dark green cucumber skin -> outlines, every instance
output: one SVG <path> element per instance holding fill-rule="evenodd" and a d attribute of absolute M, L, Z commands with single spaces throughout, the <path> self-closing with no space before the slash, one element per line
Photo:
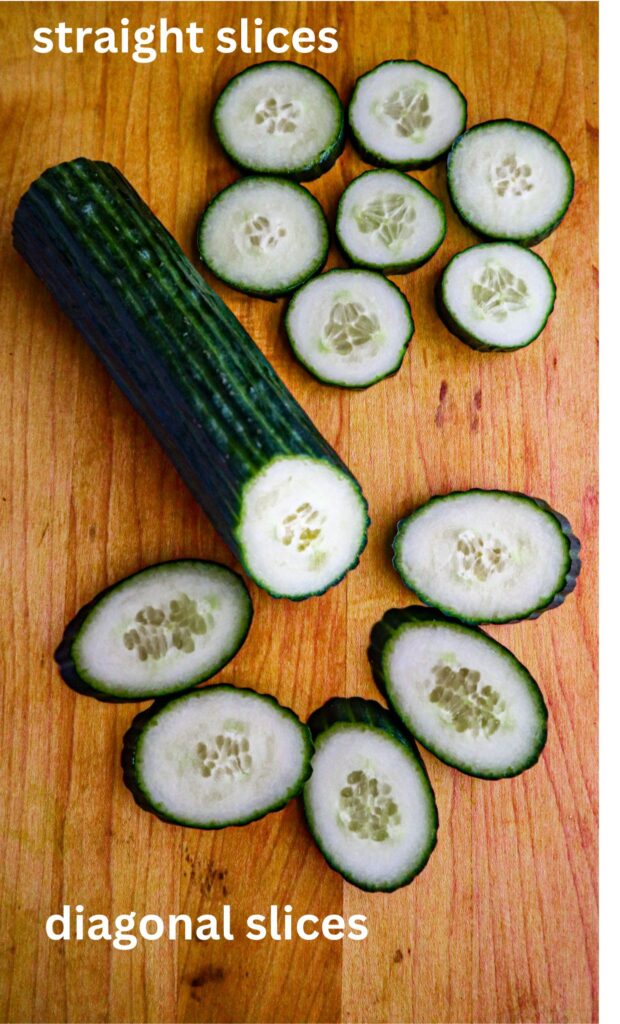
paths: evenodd
<path fill-rule="evenodd" d="M 261 693 L 257 695 L 263 699 L 272 703 L 280 710 L 295 718 L 301 728 L 306 750 L 305 771 L 298 781 L 293 791 L 289 791 L 284 797 L 258 815 L 245 818 L 237 821 L 206 826 L 202 824 L 178 820 L 174 817 L 153 806 L 145 789 L 141 786 L 140 777 L 136 761 L 141 737 L 148 726 L 172 702 L 200 694 L 199 690 L 156 700 L 149 708 L 137 714 L 124 736 L 121 757 L 123 780 L 138 806 L 168 824 L 210 831 L 249 824 L 283 808 L 296 796 L 300 793 L 312 771 L 311 762 L 313 747 L 310 731 L 292 709 L 280 704 L 274 696 Z M 236 693 L 258 693 L 250 688 L 221 683 L 205 688 L 205 692 L 220 691 L 224 690 Z"/>
<path fill-rule="evenodd" d="M 353 266 L 386 274 L 405 274 L 421 267 L 430 261 L 445 240 L 447 229 L 447 222 L 443 203 L 420 182 L 416 180 L 416 184 L 420 186 L 434 201 L 441 211 L 443 230 L 439 242 L 417 260 L 390 264 L 380 264 L 361 261 L 350 252 L 343 240 L 339 229 L 342 219 L 343 197 L 349 188 L 366 175 L 378 173 L 371 169 L 355 177 L 344 190 L 338 205 L 335 232 L 338 243 L 345 257 Z"/>
<path fill-rule="evenodd" d="M 241 281 L 223 273 L 213 265 L 202 243 L 203 227 L 211 209 L 217 204 L 224 194 L 241 186 L 250 179 L 246 178 L 234 182 L 217 193 L 209 203 L 200 218 L 197 230 L 197 245 L 200 257 L 211 273 L 230 287 L 244 294 L 258 298 L 275 300 L 296 290 L 320 272 L 326 264 L 329 250 L 329 231 L 323 210 L 317 199 L 304 189 L 304 197 L 314 205 L 324 225 L 324 235 L 321 253 L 317 259 L 303 275 L 284 289 L 259 289 L 248 287 Z M 293 189 L 302 189 L 296 183 L 280 176 L 252 175 L 253 180 L 263 180 L 272 183 L 277 182 Z"/>
<path fill-rule="evenodd" d="M 574 194 L 574 174 L 571 162 L 567 154 L 554 137 L 539 127 L 530 123 L 507 118 L 501 118 L 479 123 L 473 126 L 454 140 L 447 157 L 447 179 L 448 191 L 453 208 L 463 223 L 482 238 L 491 241 L 507 241 L 527 247 L 535 246 L 549 236 L 560 224 L 567 212 Z M 511 124 L 530 128 L 549 139 L 557 146 L 570 172 L 570 185 L 564 205 L 555 219 L 537 234 L 520 238 L 514 237 L 507 238 L 500 233 L 494 233 L 486 231 L 469 218 L 460 207 L 454 193 L 451 180 L 450 167 L 456 149 L 466 135 L 494 124 Z"/>
<path fill-rule="evenodd" d="M 406 608 L 390 609 L 371 629 L 368 656 L 374 681 L 396 715 L 417 742 L 444 763 L 469 776 L 491 781 L 515 777 L 532 767 L 538 762 L 547 741 L 548 711 L 540 688 L 531 674 L 509 649 L 492 638 L 477 626 L 462 623 L 433 609 L 417 606 L 410 606 Z M 402 627 L 412 623 L 440 623 L 465 632 L 478 634 L 502 650 L 510 661 L 516 664 L 536 703 L 541 727 L 537 745 L 533 748 L 529 757 L 510 770 L 477 772 L 472 770 L 438 746 L 429 742 L 420 734 L 415 733 L 409 724 L 401 718 L 391 694 L 389 677 L 384 666 L 384 654 L 388 645 Z"/>
<path fill-rule="evenodd" d="M 156 693 L 151 690 L 145 694 L 136 693 L 120 695 L 97 688 L 81 675 L 74 659 L 73 648 L 89 615 L 105 597 L 146 570 L 141 569 L 105 588 L 79 610 L 66 627 L 61 641 L 54 654 L 54 658 L 58 665 L 61 677 L 70 688 L 81 695 L 92 697 L 106 703 L 133 703 L 166 695 L 166 690 L 161 690 Z M 249 592 L 242 577 L 226 566 L 200 559 L 177 559 L 144 568 L 154 569 L 166 566 L 181 565 L 189 561 L 193 564 L 218 565 L 237 577 L 247 595 L 248 618 L 237 647 L 230 656 L 225 658 L 206 676 L 202 673 L 188 680 L 185 686 L 174 689 L 173 694 L 178 696 L 217 674 L 238 652 L 245 642 L 253 619 L 253 606 Z"/>
<path fill-rule="evenodd" d="M 301 364 L 315 379 L 327 385 L 344 389 L 348 391 L 362 391 L 383 380 L 388 379 L 396 374 L 401 367 L 409 346 L 413 338 L 415 327 L 410 305 L 403 293 L 393 282 L 388 282 L 402 297 L 406 306 L 411 328 L 409 336 L 404 343 L 397 363 L 393 368 L 363 384 L 350 384 L 332 380 L 321 375 L 304 360 L 298 351 L 293 334 L 289 326 L 289 315 L 296 298 L 297 293 L 292 297 L 287 308 L 284 321 L 286 334 L 294 354 L 296 358 Z M 367 273 L 371 271 L 351 269 L 335 268 L 326 272 L 325 275 Z"/>
<path fill-rule="evenodd" d="M 343 152 L 346 138 L 344 109 L 337 93 L 332 84 L 322 75 L 314 70 L 290 61 L 267 61 L 243 70 L 231 78 L 220 94 L 213 109 L 213 126 L 221 146 L 231 163 L 243 174 L 276 176 L 298 182 L 315 180 L 324 174 L 332 167 Z M 255 67 L 280 67 L 291 65 L 321 79 L 332 94 L 340 109 L 340 118 L 338 131 L 331 144 L 324 148 L 315 161 L 290 171 L 280 170 L 274 171 L 257 165 L 243 164 L 224 143 L 223 134 L 218 123 L 218 105 L 230 86 L 239 78 L 253 71 Z"/>
<path fill-rule="evenodd" d="M 437 312 L 448 331 L 473 349 L 482 352 L 488 352 L 509 353 L 527 347 L 541 335 L 555 307 L 556 293 L 555 281 L 548 267 L 536 253 L 531 253 L 544 265 L 552 285 L 552 300 L 545 317 L 538 331 L 531 337 L 518 345 L 508 346 L 494 345 L 488 342 L 482 341 L 464 327 L 450 312 L 444 299 L 444 279 L 450 265 L 466 249 L 454 255 L 444 269 L 435 287 L 435 299 Z M 471 248 L 480 248 L 483 246 L 472 246 Z"/>
<path fill-rule="evenodd" d="M 451 143 L 432 156 L 424 160 L 399 162 L 391 162 L 366 146 L 354 129 L 351 119 L 349 119 L 349 130 L 352 142 L 360 157 L 366 162 L 377 167 L 392 168 L 405 172 L 415 170 L 425 170 L 435 165 L 450 151 Z M 467 102 L 463 94 L 451 77 L 444 72 L 420 61 L 412 61 L 401 59 L 395 59 L 382 62 L 357 78 L 349 105 L 350 109 L 358 88 L 363 79 L 370 77 L 380 68 L 386 65 L 411 64 L 417 64 L 429 69 L 448 80 L 462 100 L 463 112 L 462 125 L 459 134 L 463 132 L 467 119 Z"/>
<path fill-rule="evenodd" d="M 424 868 L 437 844 L 437 835 L 439 827 L 439 817 L 433 789 L 426 768 L 411 734 L 404 729 L 398 717 L 377 702 L 357 697 L 347 698 L 336 697 L 329 700 L 309 716 L 308 724 L 314 743 L 319 742 L 322 734 L 343 724 L 355 724 L 383 731 L 405 748 L 419 770 L 426 786 L 432 827 L 430 841 L 420 860 L 411 871 L 402 876 L 391 887 L 363 886 L 352 876 L 341 869 L 330 857 L 329 851 L 324 848 L 313 825 L 306 801 L 304 799 L 304 811 L 309 830 L 328 864 L 348 882 L 363 891 L 374 892 L 392 892 L 410 883 Z"/>
<path fill-rule="evenodd" d="M 393 544 L 393 565 L 405 585 L 426 605 L 438 610 L 448 618 L 472 625 L 486 624 L 508 624 L 537 618 L 546 611 L 559 607 L 575 588 L 581 567 L 579 555 L 581 548 L 580 541 L 573 532 L 571 525 L 567 518 L 550 506 L 545 500 L 517 491 L 509 491 L 494 489 L 473 488 L 466 491 L 454 491 L 432 497 L 412 513 L 398 522 L 396 534 Z M 439 605 L 419 590 L 407 579 L 406 574 L 399 561 L 398 549 L 399 535 L 414 516 L 431 504 L 466 494 L 487 494 L 508 495 L 534 503 L 537 507 L 554 518 L 558 524 L 564 537 L 566 553 L 565 568 L 562 582 L 557 591 L 547 596 L 539 606 L 526 610 L 523 615 L 516 617 L 485 619 L 467 617 L 450 608 Z"/>
<path fill-rule="evenodd" d="M 79 159 L 50 168 L 31 185 L 19 204 L 13 223 L 13 243 L 78 329 L 147 424 L 226 543 L 248 572 L 246 560 L 236 536 L 244 485 L 277 456 L 302 455 L 326 461 L 347 474 L 362 494 L 352 475 L 312 423 L 235 317 L 184 256 L 179 246 L 121 174 L 109 164 Z"/>

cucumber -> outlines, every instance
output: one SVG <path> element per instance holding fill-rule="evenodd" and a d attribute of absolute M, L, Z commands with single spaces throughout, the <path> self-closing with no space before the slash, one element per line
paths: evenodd
<path fill-rule="evenodd" d="M 142 570 L 108 587 L 81 609 L 67 627 L 55 656 L 64 680 L 79 692 L 104 700 L 135 701 L 185 690 L 213 676 L 234 657 L 246 638 L 252 619 L 252 602 L 245 583 L 235 572 L 217 563 L 193 559 L 161 563 Z"/>
<path fill-rule="evenodd" d="M 547 265 L 538 255 L 512 242 L 501 242 L 476 245 L 456 254 L 444 269 L 436 293 L 438 311 L 448 330 L 471 347 L 483 351 L 506 351 L 526 347 L 541 334 L 554 307 L 556 294 L 555 282 Z"/>
<path fill-rule="evenodd" d="M 290 301 L 285 318 L 286 332 L 295 355 L 308 370 L 322 382 L 350 388 L 364 388 L 396 372 L 400 366 L 414 331 L 414 325 L 408 300 L 395 285 L 380 274 L 371 271 L 335 269 L 316 277 L 301 288 Z"/>
<path fill-rule="evenodd" d="M 387 273 L 404 273 L 412 270 L 428 261 L 444 240 L 446 232 L 446 221 L 443 204 L 419 182 L 396 170 L 376 170 L 365 172 L 353 180 L 344 191 L 338 204 L 336 226 L 336 236 L 343 251 L 351 263 Z"/>
<path fill-rule="evenodd" d="M 334 698 L 313 713 L 308 722 L 315 744 L 311 776 L 303 791 L 305 814 L 311 833 L 329 865 L 355 886 L 364 890 L 389 892 L 408 884 L 425 866 L 437 842 L 438 816 L 434 795 L 426 770 L 413 741 L 403 730 L 397 718 L 376 702 L 355 698 Z"/>
<path fill-rule="evenodd" d="M 221 684 L 157 702 L 136 717 L 124 738 L 122 761 L 125 782 L 140 807 L 153 813 L 163 821 L 185 826 L 208 829 L 247 824 L 283 807 L 299 793 L 311 770 L 312 743 L 309 730 L 289 708 L 281 706 L 274 697 L 243 688 Z"/>
<path fill-rule="evenodd" d="M 14 244 L 78 328 L 160 442 L 196 498 L 249 576 L 273 595 L 299 599 L 324 592 L 356 564 L 367 539 L 368 509 L 357 482 L 301 409 L 229 309 L 190 264 L 170 235 L 117 170 L 107 164 L 80 159 L 48 169 L 30 188 L 20 202 L 13 224 Z"/>
<path fill-rule="evenodd" d="M 315 179 L 327 171 L 341 154 L 344 147 L 344 113 L 339 97 L 332 85 L 316 71 L 293 62 L 270 61 L 245 69 L 230 80 L 216 102 L 213 118 L 215 130 L 221 144 L 228 156 L 242 171 L 290 177 L 298 181 Z"/>
<path fill-rule="evenodd" d="M 526 122 L 503 119 L 489 121 L 473 126 L 456 140 L 449 154 L 447 164 L 447 178 L 450 197 L 456 211 L 467 226 L 485 238 L 510 240 L 526 246 L 532 246 L 543 240 L 557 227 L 569 207 L 574 191 L 574 175 L 569 158 L 557 141 L 542 129 Z"/>
<path fill-rule="evenodd" d="M 455 618 L 472 623 L 502 623 L 537 617 L 545 610 L 557 607 L 574 588 L 581 566 L 579 558 L 580 545 L 567 519 L 542 500 L 518 492 L 473 489 L 434 497 L 399 523 L 394 544 L 394 565 L 404 582 L 424 602 Z"/>
<path fill-rule="evenodd" d="M 467 106 L 465 98 L 453 81 L 443 72 L 415 60 L 386 60 L 357 79 L 349 106 L 348 117 L 354 143 L 364 160 L 374 165 L 394 167 L 405 171 L 426 168 L 438 161 L 449 149 L 453 141 L 466 128 Z"/>
<path fill-rule="evenodd" d="M 517 775 L 536 764 L 545 745 L 547 734 L 547 709 L 539 687 L 529 672 L 510 651 L 478 628 L 451 620 L 432 610 L 413 606 L 388 611 L 372 629 L 369 657 L 375 681 L 397 715 L 419 743 L 445 763 L 467 774 L 484 779 L 501 779 Z"/>
<path fill-rule="evenodd" d="M 328 258 L 329 232 L 323 212 L 317 200 L 303 187 L 287 180 L 267 177 L 249 177 L 233 183 L 215 196 L 204 211 L 198 230 L 198 248 L 202 260 L 217 277 L 232 287 L 248 294 L 266 298 L 275 298 L 294 290 L 321 270 Z"/>

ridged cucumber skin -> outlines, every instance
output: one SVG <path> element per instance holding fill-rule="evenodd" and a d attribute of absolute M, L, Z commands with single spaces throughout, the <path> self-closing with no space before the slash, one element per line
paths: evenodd
<path fill-rule="evenodd" d="M 140 778 L 136 763 L 138 749 L 141 737 L 152 721 L 172 702 L 195 696 L 200 690 L 157 700 L 148 708 L 137 715 L 124 736 L 121 757 L 123 780 L 137 805 L 167 824 L 200 829 L 206 831 L 214 831 L 229 827 L 249 824 L 284 808 L 293 798 L 299 794 L 312 772 L 311 760 L 314 749 L 309 729 L 298 717 L 292 709 L 280 704 L 273 695 L 260 693 L 248 687 L 237 687 L 230 684 L 223 683 L 205 687 L 205 692 L 228 691 L 235 693 L 249 693 L 258 696 L 276 706 L 278 710 L 291 716 L 298 722 L 304 737 L 305 757 L 305 769 L 298 782 L 283 798 L 267 808 L 258 815 L 235 821 L 207 826 L 202 824 L 180 821 L 156 808 L 151 804 L 146 791 L 140 786 Z"/>
<path fill-rule="evenodd" d="M 449 311 L 444 298 L 444 278 L 453 260 L 463 252 L 469 250 L 465 249 L 453 256 L 444 269 L 435 287 L 435 301 L 438 314 L 449 332 L 473 349 L 482 352 L 510 353 L 527 347 L 538 338 L 545 328 L 555 306 L 556 294 L 556 285 L 550 270 L 546 264 L 536 253 L 532 253 L 544 266 L 552 286 L 552 299 L 540 328 L 532 337 L 518 345 L 508 346 L 494 345 L 488 342 L 483 342 L 461 325 Z M 481 248 L 484 246 L 472 246 L 471 248 Z"/>
<path fill-rule="evenodd" d="M 346 138 L 344 109 L 337 93 L 332 84 L 322 75 L 314 70 L 293 62 L 268 61 L 260 64 L 261 68 L 270 66 L 280 68 L 287 64 L 320 78 L 333 96 L 340 110 L 339 128 L 333 142 L 323 150 L 314 162 L 306 165 L 297 170 L 288 172 L 280 170 L 272 171 L 260 166 L 241 162 L 223 141 L 223 134 L 218 119 L 218 107 L 227 90 L 236 80 L 254 70 L 257 64 L 240 72 L 229 81 L 220 94 L 213 109 L 213 126 L 219 142 L 231 163 L 243 174 L 275 176 L 298 182 L 315 180 L 324 174 L 332 167 L 343 152 Z"/>
<path fill-rule="evenodd" d="M 490 241 L 509 241 L 527 248 L 537 245 L 550 235 L 560 224 L 567 212 L 574 194 L 574 174 L 571 162 L 567 154 L 554 137 L 539 127 L 530 123 L 507 118 L 501 118 L 482 122 L 471 127 L 454 141 L 447 157 L 447 183 L 450 200 L 455 211 L 463 223 L 479 236 Z M 511 124 L 528 127 L 549 139 L 557 146 L 570 172 L 570 184 L 564 205 L 557 217 L 538 234 L 518 238 L 514 237 L 507 238 L 500 233 L 491 233 L 483 230 L 463 212 L 455 196 L 451 179 L 450 168 L 456 149 L 466 135 L 493 124 Z"/>
<path fill-rule="evenodd" d="M 357 697 L 347 698 L 337 697 L 329 700 L 309 716 L 308 724 L 315 747 L 319 747 L 322 735 L 340 727 L 353 724 L 384 732 L 392 739 L 404 747 L 421 775 L 428 799 L 429 821 L 429 843 L 420 860 L 413 870 L 400 877 L 394 884 L 388 887 L 362 885 L 333 860 L 329 852 L 322 844 L 313 822 L 307 801 L 304 797 L 304 812 L 308 826 L 313 838 L 330 867 L 351 884 L 363 891 L 372 892 L 392 892 L 410 883 L 424 868 L 437 844 L 437 835 L 439 827 L 439 817 L 434 793 L 426 768 L 411 734 L 404 729 L 400 721 L 394 714 L 375 701 Z"/>
<path fill-rule="evenodd" d="M 412 513 L 398 522 L 393 547 L 393 565 L 405 585 L 426 605 L 441 612 L 448 618 L 472 625 L 489 624 L 508 624 L 537 618 L 546 611 L 559 607 L 574 589 L 581 569 L 580 553 L 581 545 L 567 518 L 555 510 L 545 500 L 517 491 L 510 491 L 494 489 L 473 488 L 466 491 L 454 491 L 432 497 Z M 566 552 L 565 567 L 562 579 L 558 581 L 558 590 L 551 594 L 537 607 L 525 610 L 523 614 L 517 617 L 485 619 L 471 618 L 458 613 L 453 609 L 439 605 L 415 587 L 412 581 L 407 579 L 406 572 L 400 563 L 399 552 L 399 539 L 412 518 L 431 504 L 467 494 L 486 494 L 509 495 L 532 502 L 540 509 L 554 518 L 563 534 Z"/>
<path fill-rule="evenodd" d="M 548 711 L 540 688 L 529 671 L 508 648 L 492 638 L 477 626 L 467 624 L 444 615 L 434 609 L 417 606 L 391 609 L 371 629 L 368 656 L 374 681 L 395 714 L 418 743 L 443 762 L 469 776 L 486 780 L 499 780 L 517 776 L 535 765 L 538 761 L 546 744 L 547 736 Z M 402 718 L 392 698 L 389 677 L 383 665 L 384 655 L 389 645 L 402 627 L 414 623 L 426 624 L 430 622 L 443 624 L 466 633 L 472 633 L 482 636 L 501 652 L 518 669 L 537 705 L 541 727 L 537 745 L 532 749 L 530 757 L 521 762 L 513 771 L 496 772 L 488 771 L 483 773 L 472 770 L 432 743 L 428 743 L 422 735 L 416 734 L 409 723 Z"/>
<path fill-rule="evenodd" d="M 239 640 L 236 650 L 222 661 L 206 675 L 202 674 L 189 680 L 183 687 L 174 689 L 172 693 L 178 696 L 214 676 L 234 658 L 245 642 L 253 619 L 253 606 L 247 586 L 241 576 L 225 566 L 205 560 L 195 559 L 177 559 L 140 569 L 103 589 L 81 608 L 66 626 L 62 639 L 54 654 L 54 658 L 58 665 L 61 677 L 70 688 L 81 695 L 92 697 L 106 703 L 131 703 L 166 696 L 169 691 L 161 690 L 156 693 L 151 690 L 144 695 L 137 692 L 127 695 L 120 695 L 98 689 L 93 685 L 80 673 L 73 655 L 73 648 L 89 615 L 106 596 L 128 583 L 147 569 L 155 569 L 167 566 L 182 565 L 188 562 L 192 564 L 216 565 L 225 569 L 237 578 L 247 596 L 247 622 Z"/>
<path fill-rule="evenodd" d="M 424 160 L 400 162 L 390 162 L 366 146 L 354 128 L 351 120 L 349 117 L 349 130 L 352 142 L 362 160 L 376 167 L 391 168 L 405 172 L 415 170 L 424 170 L 433 166 L 446 156 L 451 147 L 451 143 L 439 151 L 435 155 Z M 467 119 L 467 102 L 461 91 L 451 77 L 444 72 L 420 61 L 411 61 L 403 59 L 385 60 L 360 76 L 356 81 L 349 105 L 349 110 L 353 102 L 357 91 L 363 79 L 370 77 L 383 66 L 387 65 L 410 64 L 416 64 L 429 69 L 448 80 L 462 100 L 463 112 L 462 125 L 459 134 L 463 132 Z"/>
<path fill-rule="evenodd" d="M 368 509 L 358 482 L 311 422 L 236 318 L 190 263 L 167 230 L 116 168 L 106 163 L 81 158 L 49 168 L 30 187 L 20 201 L 13 223 L 13 244 L 79 330 L 150 429 L 221 536 L 252 578 L 236 535 L 244 486 L 273 460 L 281 456 L 298 455 L 325 461 L 345 473 L 358 491 L 363 508 Z M 321 592 L 338 582 L 358 561 L 367 539 L 364 535 L 356 561 Z M 291 598 L 299 601 L 312 593 Z"/>

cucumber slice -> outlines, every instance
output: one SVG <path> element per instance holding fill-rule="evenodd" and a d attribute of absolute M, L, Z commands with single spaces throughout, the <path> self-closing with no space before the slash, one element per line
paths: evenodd
<path fill-rule="evenodd" d="M 411 738 L 406 735 L 397 719 L 377 703 L 359 698 L 335 698 L 312 714 L 308 722 L 315 744 L 311 776 L 304 788 L 304 807 L 310 831 L 328 863 L 348 881 L 366 891 L 392 891 L 409 883 L 425 866 L 437 842 L 438 816 L 433 792 L 423 763 Z"/>
<path fill-rule="evenodd" d="M 536 763 L 545 745 L 547 733 L 547 710 L 541 692 L 532 676 L 510 651 L 477 628 L 453 621 L 430 609 L 410 607 L 390 610 L 372 629 L 369 656 L 375 680 L 396 713 L 417 740 L 441 760 L 467 774 L 484 779 L 497 779 L 516 776 Z"/>
<path fill-rule="evenodd" d="M 448 156 L 447 169 L 448 188 L 453 205 L 463 221 L 476 232 L 488 238 L 512 240 L 526 246 L 535 245 L 549 235 L 558 225 L 566 213 L 574 193 L 574 175 L 569 158 L 557 141 L 543 130 L 526 122 L 503 119 L 484 122 L 471 128 L 456 140 Z"/>
<path fill-rule="evenodd" d="M 199 560 L 179 560 L 157 564 L 140 571 L 105 589 L 79 611 L 67 627 L 55 655 L 63 679 L 78 692 L 108 701 L 135 701 L 188 689 L 214 675 L 235 656 L 246 638 L 252 619 L 251 598 L 241 577 L 221 564 Z"/>
<path fill-rule="evenodd" d="M 248 68 L 231 79 L 220 95 L 214 109 L 214 127 L 223 148 L 231 160 L 242 170 L 262 174 L 275 174 L 300 181 L 315 179 L 327 171 L 341 154 L 344 146 L 344 113 L 339 97 L 332 85 L 316 71 L 292 62 L 271 61 Z"/>
<path fill-rule="evenodd" d="M 200 221 L 198 232 L 198 247 L 202 260 L 216 276 L 234 288 L 251 295 L 266 297 L 278 297 L 297 288 L 321 270 L 326 261 L 329 243 L 329 232 L 323 212 L 317 200 L 303 187 L 287 180 L 267 177 L 249 177 L 235 182 L 217 194 L 207 207 Z"/>
<path fill-rule="evenodd" d="M 456 254 L 445 267 L 437 291 L 437 306 L 439 314 L 449 330 L 471 347 L 483 351 L 505 351 L 525 347 L 537 338 L 544 328 L 554 306 L 556 294 L 555 282 L 547 265 L 538 255 L 511 242 L 476 245 Z"/>
<path fill-rule="evenodd" d="M 453 141 L 465 128 L 467 113 L 466 100 L 456 85 L 446 74 L 418 61 L 387 60 L 357 79 L 349 107 L 349 121 L 354 143 L 364 159 L 373 165 L 394 167 L 406 170 L 428 168 L 449 150 Z"/>
<path fill-rule="evenodd" d="M 301 789 L 311 770 L 312 743 L 309 730 L 290 709 L 280 705 L 274 697 L 224 684 L 216 685 L 168 700 L 158 701 L 136 717 L 125 736 L 122 757 L 124 780 L 139 805 L 166 822 L 204 829 L 215 829 L 249 823 L 285 806 Z"/>
<path fill-rule="evenodd" d="M 537 617 L 544 611 L 558 606 L 574 588 L 581 565 L 579 557 L 580 544 L 567 520 L 543 501 L 517 492 L 473 489 L 434 497 L 399 523 L 394 545 L 394 565 L 405 583 L 425 603 L 461 620 L 474 623 L 502 623 Z"/>
<path fill-rule="evenodd" d="M 405 273 L 427 262 L 444 240 L 446 232 L 445 212 L 441 202 L 417 181 L 397 170 L 376 170 L 365 172 L 353 180 L 344 191 L 338 205 L 336 227 L 337 238 L 347 258 L 354 264 L 389 273 Z"/>
<path fill-rule="evenodd" d="M 323 382 L 349 388 L 363 388 L 397 372 L 415 330 L 409 304 L 400 290 L 381 275 L 371 271 L 335 269 L 316 277 L 301 288 L 290 301 L 285 318 L 286 331 L 295 355 L 312 374 Z"/>

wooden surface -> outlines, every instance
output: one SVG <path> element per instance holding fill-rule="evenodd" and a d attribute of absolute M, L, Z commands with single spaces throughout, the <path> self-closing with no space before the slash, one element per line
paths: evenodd
<path fill-rule="evenodd" d="M 2 4 L 1 372 L 2 727 L 4 823 L 0 859 L 4 885 L 1 929 L 3 1021 L 585 1022 L 596 1019 L 596 219 L 596 4 L 572 3 L 49 5 Z M 397 518 L 436 492 L 476 485 L 520 489 L 542 496 L 569 516 L 584 543 L 584 569 L 576 592 L 565 605 L 537 621 L 491 629 L 538 677 L 550 708 L 550 738 L 540 765 L 514 781 L 487 783 L 463 777 L 425 754 L 441 817 L 440 843 L 426 870 L 411 886 L 392 895 L 363 895 L 328 869 L 305 831 L 298 805 L 244 828 L 209 834 L 164 825 L 138 809 L 122 783 L 118 760 L 122 736 L 137 708 L 101 704 L 73 694 L 59 679 L 51 657 L 66 622 L 99 588 L 151 562 L 186 555 L 232 559 L 152 438 L 85 345 L 10 246 L 9 225 L 19 195 L 46 166 L 81 154 L 117 163 L 192 257 L 196 219 L 206 200 L 235 176 L 209 130 L 209 110 L 221 87 L 253 57 L 216 55 L 213 32 L 244 14 L 272 25 L 339 25 L 339 52 L 303 58 L 327 75 L 346 99 L 356 76 L 386 57 L 417 57 L 452 74 L 469 100 L 469 123 L 502 116 L 529 119 L 557 136 L 574 161 L 576 196 L 564 224 L 537 249 L 552 267 L 558 288 L 557 308 L 543 337 L 526 350 L 503 356 L 478 355 L 445 332 L 432 307 L 433 282 L 451 254 L 475 240 L 448 209 L 448 240 L 428 266 L 399 280 L 412 302 L 417 329 L 413 345 L 398 376 L 361 394 L 345 395 L 314 382 L 291 358 L 280 327 L 283 305 L 252 300 L 216 285 L 315 421 L 362 482 L 374 522 L 360 567 L 328 595 L 297 605 L 272 599 L 252 586 L 256 615 L 250 638 L 223 678 L 272 692 L 303 715 L 334 694 L 375 696 L 365 656 L 369 628 L 387 608 L 411 601 L 390 565 L 388 548 Z M 85 905 L 87 914 L 206 913 L 231 903 L 237 920 L 289 902 L 297 912 L 366 914 L 370 933 L 366 942 L 300 942 L 141 943 L 133 952 L 113 951 L 108 943 L 51 943 L 43 923 L 65 903 Z M 206 55 L 161 56 L 148 66 L 122 56 L 39 56 L 30 51 L 33 28 L 60 22 L 88 25 L 149 24 L 165 13 L 178 26 L 194 19 L 206 27 Z M 348 146 L 343 159 L 311 188 L 332 218 L 342 187 L 365 167 Z M 444 166 L 420 174 L 421 181 L 446 200 Z"/>

